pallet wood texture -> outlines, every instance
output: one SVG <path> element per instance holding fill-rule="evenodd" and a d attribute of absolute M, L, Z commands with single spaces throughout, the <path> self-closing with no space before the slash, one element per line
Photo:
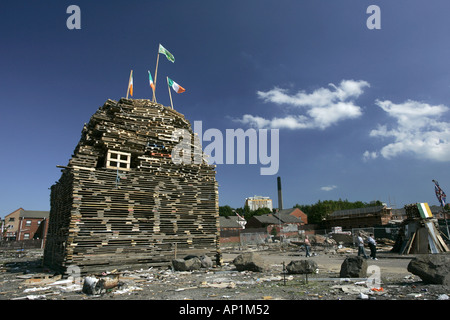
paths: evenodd
<path fill-rule="evenodd" d="M 51 206 L 46 246 L 44 252 L 44 264 L 54 269 L 64 270 L 71 265 L 76 265 L 84 272 L 99 272 L 133 266 L 170 264 L 173 258 L 191 254 L 207 254 L 220 265 L 218 205 L 218 188 L 215 176 L 215 166 L 209 165 L 203 156 L 201 164 L 174 164 L 171 154 L 178 141 L 171 136 L 176 128 L 187 129 L 194 137 L 190 124 L 183 115 L 168 107 L 146 100 L 121 99 L 117 102 L 110 99 L 92 116 L 88 124 L 84 125 L 81 138 L 68 165 L 63 167 L 60 180 L 51 187 Z M 115 156 L 108 158 L 108 152 L 114 152 L 123 157 L 124 168 L 115 169 L 110 166 Z M 198 146 L 192 145 L 192 150 L 198 151 Z"/>
<path fill-rule="evenodd" d="M 412 204 L 409 204 L 404 206 L 407 218 L 403 223 L 400 229 L 399 236 L 394 247 L 400 247 L 399 253 L 404 254 L 418 254 L 439 253 L 448 252 L 449 250 L 444 240 L 440 235 L 438 221 L 431 216 L 425 218 L 420 212 L 419 207 L 422 205 L 419 203 Z"/>

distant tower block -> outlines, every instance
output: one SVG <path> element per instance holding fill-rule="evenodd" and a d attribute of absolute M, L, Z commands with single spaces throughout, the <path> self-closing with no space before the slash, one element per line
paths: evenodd
<path fill-rule="evenodd" d="M 278 195 L 278 208 L 279 210 L 283 210 L 283 202 L 282 195 L 281 178 L 279 177 L 277 177 L 277 181 Z"/>

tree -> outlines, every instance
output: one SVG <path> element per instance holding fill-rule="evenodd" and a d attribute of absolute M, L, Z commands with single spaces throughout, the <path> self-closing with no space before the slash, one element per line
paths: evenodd
<path fill-rule="evenodd" d="M 229 206 L 230 205 L 226 205 L 224 206 L 220 206 L 219 209 L 219 215 L 222 216 L 232 216 L 236 213 L 243 217 L 247 220 L 251 218 L 252 216 L 257 215 L 261 215 L 271 213 L 273 212 L 268 208 L 260 208 L 256 210 L 250 210 L 249 206 L 247 206 L 247 205 L 242 208 L 238 208 L 234 209 Z"/>
<path fill-rule="evenodd" d="M 277 230 L 275 226 L 273 227 L 272 228 L 270 234 L 275 237 L 277 236 Z"/>
<path fill-rule="evenodd" d="M 347 210 L 359 208 L 363 208 L 373 206 L 378 206 L 382 205 L 382 202 L 377 200 L 370 203 L 366 203 L 361 201 L 351 202 L 347 200 L 338 199 L 340 200 L 323 200 L 325 201 L 318 200 L 318 202 L 312 205 L 301 205 L 297 204 L 293 207 L 296 207 L 303 211 L 308 217 L 308 223 L 315 224 L 320 224 L 324 220 L 332 213 L 339 210 Z"/>
<path fill-rule="evenodd" d="M 272 213 L 272 212 L 273 211 L 268 208 L 258 208 L 258 209 L 251 212 L 251 216 L 255 216 L 255 215 L 257 216 L 265 214 Z"/>
<path fill-rule="evenodd" d="M 228 205 L 224 205 L 226 206 L 220 206 L 219 209 L 219 215 L 222 216 L 230 216 L 234 215 L 233 209 Z"/>

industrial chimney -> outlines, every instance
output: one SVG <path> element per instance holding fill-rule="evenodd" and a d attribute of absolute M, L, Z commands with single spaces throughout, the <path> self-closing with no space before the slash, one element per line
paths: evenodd
<path fill-rule="evenodd" d="M 279 177 L 277 177 L 278 196 L 278 209 L 279 211 L 283 210 L 283 206 L 282 193 L 281 182 L 281 178 Z"/>

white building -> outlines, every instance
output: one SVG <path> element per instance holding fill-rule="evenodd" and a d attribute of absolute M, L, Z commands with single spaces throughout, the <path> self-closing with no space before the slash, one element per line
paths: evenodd
<path fill-rule="evenodd" d="M 249 207 L 251 211 L 258 210 L 256 209 L 263 208 L 269 208 L 271 211 L 273 208 L 272 199 L 269 198 L 271 197 L 256 196 L 247 198 L 246 199 L 245 205 Z"/>

